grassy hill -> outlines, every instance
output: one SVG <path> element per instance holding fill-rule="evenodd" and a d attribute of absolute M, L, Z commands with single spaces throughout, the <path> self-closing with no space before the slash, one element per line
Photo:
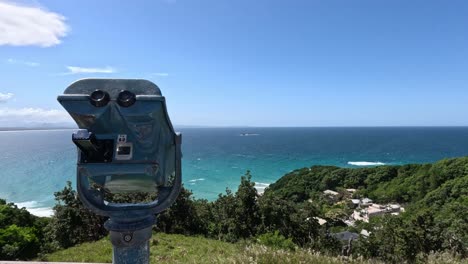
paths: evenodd
<path fill-rule="evenodd" d="M 234 243 L 229 243 L 197 236 L 172 235 L 161 233 L 155 233 L 150 241 L 151 249 L 151 263 L 266 263 L 306 263 L 329 264 L 345 263 L 366 264 L 372 264 L 383 263 L 376 261 L 366 261 L 358 259 L 351 259 L 326 256 L 306 250 L 300 249 L 293 251 L 275 249 L 261 245 L 246 242 Z M 80 262 L 94 262 L 111 263 L 112 246 L 108 238 L 105 238 L 99 241 L 90 243 L 85 243 L 45 256 L 40 260 L 51 261 Z M 429 263 L 462 263 L 454 260 L 448 255 L 434 255 L 429 258 Z"/>

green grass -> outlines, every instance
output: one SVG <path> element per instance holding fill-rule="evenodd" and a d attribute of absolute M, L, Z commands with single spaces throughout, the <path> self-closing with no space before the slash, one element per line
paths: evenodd
<path fill-rule="evenodd" d="M 197 236 L 172 235 L 160 233 L 154 233 L 150 243 L 151 249 L 151 263 L 260 263 L 268 264 L 299 263 L 336 264 L 341 263 L 372 264 L 381 263 L 377 261 L 368 261 L 356 259 L 352 260 L 347 258 L 329 257 L 303 249 L 297 249 L 294 251 L 289 251 L 273 249 L 265 246 L 245 242 L 234 244 Z M 90 243 L 84 243 L 75 247 L 56 252 L 45 256 L 40 260 L 51 261 L 78 262 L 94 262 L 111 263 L 112 259 L 112 248 L 109 239 L 106 238 L 99 241 Z M 429 259 L 429 263 L 462 263 L 451 259 L 450 256 L 433 256 Z"/>
<path fill-rule="evenodd" d="M 105 238 L 96 242 L 86 243 L 80 244 L 80 245 L 63 250 L 55 252 L 40 259 L 42 260 L 49 261 L 79 262 L 85 262 L 112 263 L 112 247 L 109 239 Z"/>

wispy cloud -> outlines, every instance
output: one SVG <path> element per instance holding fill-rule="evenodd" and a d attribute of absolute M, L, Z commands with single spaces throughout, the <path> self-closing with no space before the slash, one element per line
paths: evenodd
<path fill-rule="evenodd" d="M 13 64 L 17 64 L 33 67 L 39 66 L 40 64 L 36 62 L 26 61 L 18 60 L 10 58 L 10 59 L 7 60 L 7 63 Z"/>
<path fill-rule="evenodd" d="M 158 73 L 154 73 L 150 74 L 153 76 L 162 77 L 168 77 L 169 75 L 169 73 L 160 72 Z"/>
<path fill-rule="evenodd" d="M 0 108 L 0 123 L 3 126 L 26 126 L 36 124 L 72 124 L 72 120 L 66 111 L 53 109 L 33 108 Z"/>
<path fill-rule="evenodd" d="M 0 103 L 3 103 L 11 99 L 14 95 L 13 93 L 0 93 Z"/>
<path fill-rule="evenodd" d="M 64 73 L 67 74 L 75 74 L 94 73 L 104 73 L 108 74 L 117 72 L 115 68 L 107 66 L 105 67 L 100 68 L 94 67 L 83 67 L 71 66 L 67 66 L 68 72 Z"/>
<path fill-rule="evenodd" d="M 56 13 L 48 11 L 40 7 L 22 5 L 8 1 L 0 1 L 0 45 L 24 46 L 33 45 L 33 46 L 48 47 L 62 43 L 61 42 L 61 38 L 65 37 L 69 29 L 65 22 L 65 17 Z"/>

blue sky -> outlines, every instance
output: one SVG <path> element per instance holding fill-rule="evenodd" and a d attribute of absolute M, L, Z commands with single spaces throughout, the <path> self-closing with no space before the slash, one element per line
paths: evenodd
<path fill-rule="evenodd" d="M 146 78 L 156 83 L 166 97 L 172 122 L 181 125 L 239 126 L 395 126 L 468 125 L 468 1 L 324 1 L 224 0 L 86 1 L 0 1 L 0 126 L 71 122 L 55 99 L 74 80 L 89 77 L 120 78 Z"/>

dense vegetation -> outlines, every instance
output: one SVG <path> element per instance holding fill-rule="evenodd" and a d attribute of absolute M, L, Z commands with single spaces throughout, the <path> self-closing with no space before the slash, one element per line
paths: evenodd
<path fill-rule="evenodd" d="M 454 258 L 467 258 L 468 240 L 468 158 L 447 159 L 433 164 L 376 167 L 372 168 L 352 169 L 324 166 L 299 169 L 286 175 L 270 186 L 262 196 L 258 196 L 249 172 L 243 177 L 236 193 L 228 190 L 214 201 L 194 200 L 190 191 L 184 189 L 175 204 L 159 216 L 155 231 L 171 234 L 197 235 L 221 241 L 263 244 L 269 248 L 291 252 L 309 250 L 335 256 L 343 254 L 355 257 L 361 257 L 388 262 L 413 262 L 426 261 L 433 253 L 450 255 Z M 76 197 L 76 193 L 69 184 L 61 191 L 56 193 L 55 214 L 49 221 L 33 217 L 25 210 L 3 202 L 0 210 L 0 259 L 25 259 L 82 243 L 99 240 L 108 234 L 103 227 L 104 219 L 89 212 Z M 343 225 L 343 220 L 352 210 L 346 202 L 332 202 L 321 193 L 327 189 L 335 190 L 345 197 L 344 187 L 358 189 L 354 197 L 369 197 L 378 202 L 399 202 L 405 206 L 406 212 L 397 216 L 386 215 L 371 219 L 370 223 L 359 222 L 354 226 Z M 347 230 L 357 232 L 363 229 L 370 231 L 369 237 L 361 237 L 350 244 L 337 241 L 331 233 Z M 320 226 L 315 217 L 327 219 L 327 224 Z M 131 201 L 134 197 L 120 197 Z"/>
<path fill-rule="evenodd" d="M 282 177 L 275 183 L 269 186 L 268 192 L 285 199 L 291 199 L 298 203 L 314 197 L 316 193 L 329 189 L 336 190 L 340 188 L 355 188 L 359 190 L 358 196 L 366 196 L 380 202 L 416 203 L 426 199 L 426 205 L 429 193 L 434 192 L 431 196 L 443 203 L 447 197 L 433 197 L 447 189 L 466 187 L 468 174 L 468 157 L 442 160 L 433 164 L 393 166 L 382 166 L 370 168 L 362 168 L 354 169 L 329 166 L 316 166 L 296 170 Z M 452 194 L 457 199 L 466 196 L 466 189 Z"/>
<path fill-rule="evenodd" d="M 355 169 L 319 166 L 297 170 L 286 175 L 269 187 L 266 194 L 288 200 L 294 200 L 297 204 L 311 199 L 313 204 L 321 208 L 321 215 L 325 217 L 336 208 L 322 201 L 320 193 L 327 189 L 337 190 L 342 193 L 344 188 L 356 188 L 355 198 L 360 197 L 368 197 L 378 202 L 396 202 L 404 204 L 407 212 L 399 216 L 386 216 L 374 219 L 368 224 L 362 223 L 360 227 L 373 231 L 367 239 L 359 239 L 355 253 L 368 257 L 378 258 L 388 261 L 397 262 L 401 260 L 415 261 L 418 254 L 426 255 L 431 252 L 448 251 L 467 258 L 468 242 L 468 157 L 463 158 L 447 159 L 432 164 L 416 165 L 389 166 Z"/>
<path fill-rule="evenodd" d="M 41 251 L 44 240 L 44 228 L 47 224 L 47 219 L 36 217 L 32 215 L 24 208 L 20 209 L 14 203 L 8 203 L 4 200 L 0 199 L 0 260 L 5 259 L 28 258 L 34 257 Z"/>

